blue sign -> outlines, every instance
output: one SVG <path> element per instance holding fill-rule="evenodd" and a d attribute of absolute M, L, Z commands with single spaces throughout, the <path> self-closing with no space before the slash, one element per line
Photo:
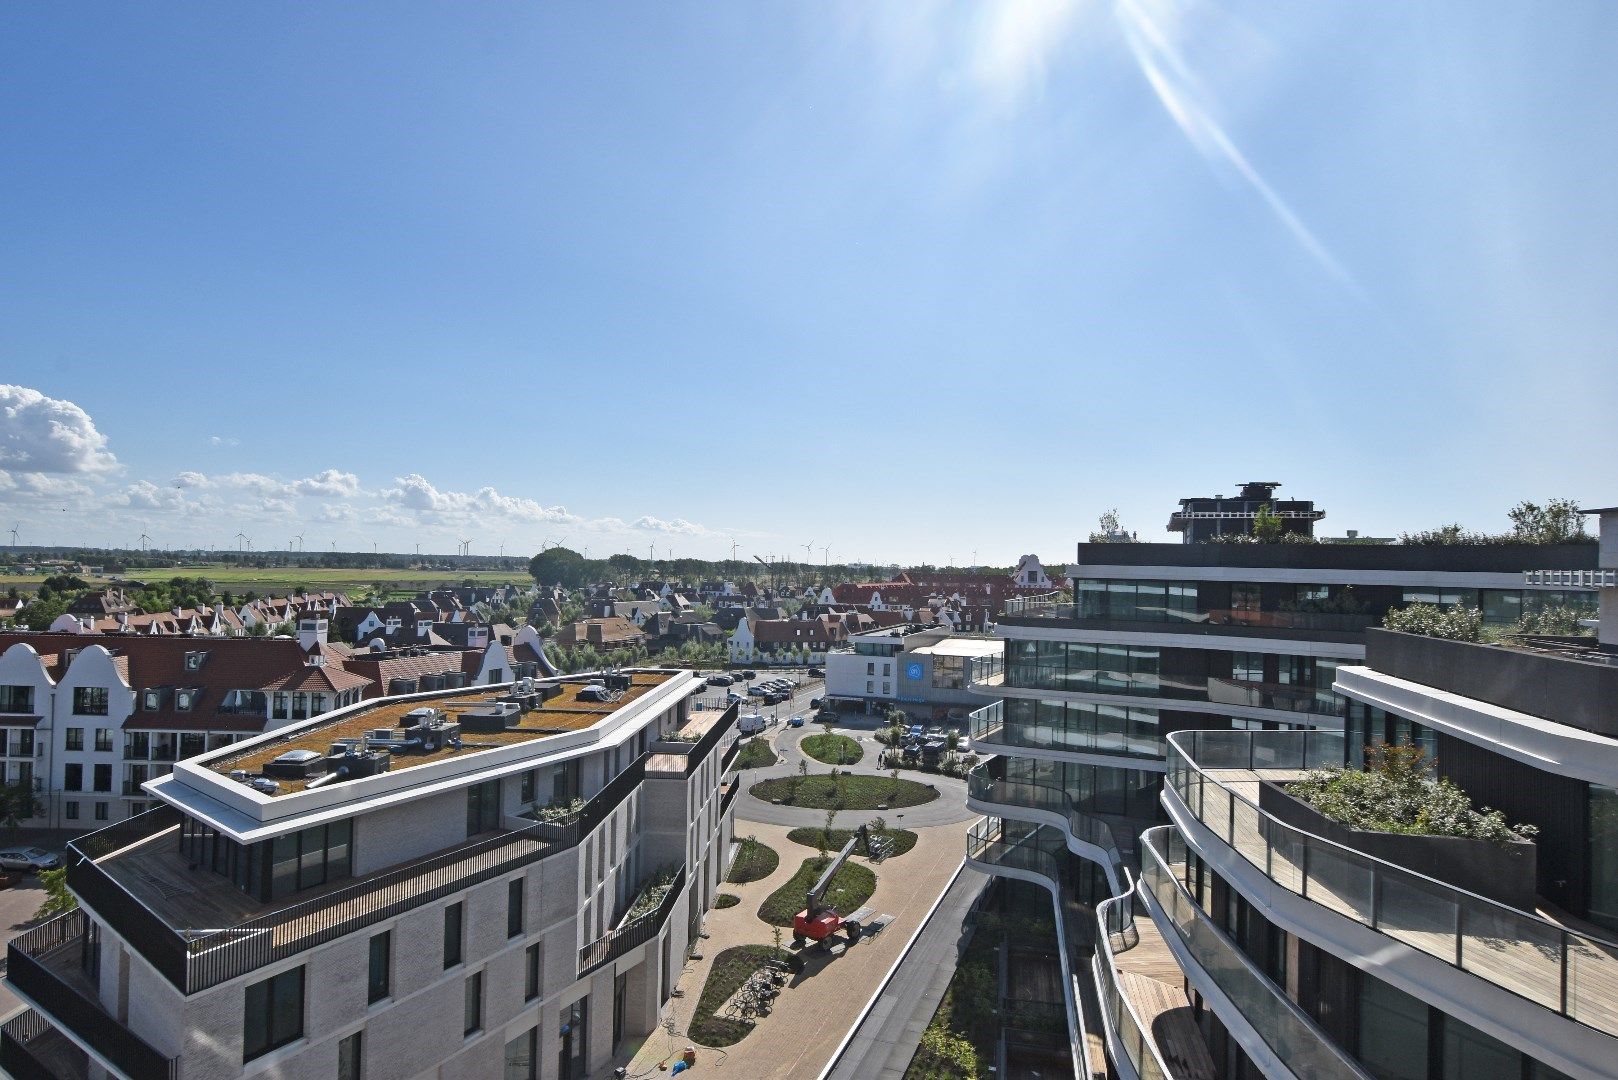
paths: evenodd
<path fill-rule="evenodd" d="M 918 661 L 913 661 L 906 664 L 905 671 L 906 678 L 913 681 L 921 680 L 924 676 L 924 664 Z"/>

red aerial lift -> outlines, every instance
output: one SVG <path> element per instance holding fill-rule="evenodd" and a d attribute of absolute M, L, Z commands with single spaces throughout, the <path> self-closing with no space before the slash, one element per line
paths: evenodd
<path fill-rule="evenodd" d="M 807 894 L 806 907 L 795 916 L 793 926 L 794 934 L 793 941 L 794 947 L 803 947 L 806 941 L 823 942 L 845 925 L 845 918 L 823 901 L 834 876 L 858 846 L 867 843 L 867 828 L 862 825 L 854 833 L 840 852 L 831 862 Z M 858 940 L 860 926 L 858 920 L 848 920 L 849 924 L 848 935 L 850 941 Z"/>

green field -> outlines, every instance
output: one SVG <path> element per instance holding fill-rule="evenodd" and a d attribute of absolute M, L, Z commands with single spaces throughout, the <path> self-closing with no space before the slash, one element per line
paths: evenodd
<path fill-rule="evenodd" d="M 468 579 L 479 585 L 517 584 L 522 585 L 532 583 L 526 575 L 510 571 L 467 570 L 445 571 L 414 569 L 361 569 L 280 567 L 266 568 L 219 563 L 205 563 L 171 567 L 129 569 L 121 577 L 144 581 L 165 581 L 173 577 L 206 577 L 221 589 L 237 594 L 250 591 L 263 595 L 288 593 L 304 587 L 314 591 L 331 590 L 353 593 L 368 592 L 377 582 L 386 585 L 391 593 L 406 597 L 427 589 L 458 585 Z M 8 585 L 26 589 L 37 586 L 45 575 L 0 575 L 0 592 Z M 107 578 L 85 578 L 91 586 L 107 583 Z"/>

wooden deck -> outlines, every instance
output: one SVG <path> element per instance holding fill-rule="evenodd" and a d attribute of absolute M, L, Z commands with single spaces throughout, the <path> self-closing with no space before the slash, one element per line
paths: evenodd
<path fill-rule="evenodd" d="M 1150 919 L 1137 916 L 1135 925 L 1139 932 L 1138 944 L 1113 954 L 1115 975 L 1120 992 L 1126 997 L 1153 1041 L 1175 1080 L 1217 1080 L 1214 1065 L 1184 990 L 1184 976 L 1173 954 Z"/>

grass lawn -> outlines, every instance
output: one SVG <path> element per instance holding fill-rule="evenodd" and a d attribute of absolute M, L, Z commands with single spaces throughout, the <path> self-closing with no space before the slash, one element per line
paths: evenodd
<path fill-rule="evenodd" d="M 803 907 L 806 895 L 830 861 L 816 857 L 805 860 L 792 878 L 773 893 L 761 904 L 758 914 L 761 919 L 773 925 L 791 927 L 795 916 Z M 848 914 L 858 909 L 874 892 L 877 877 L 869 867 L 847 861 L 834 877 L 827 891 L 825 902 L 841 914 Z"/>
<path fill-rule="evenodd" d="M 753 738 L 743 744 L 737 759 L 737 768 L 742 769 L 767 767 L 775 764 L 780 760 L 768 743 L 763 738 Z"/>
<path fill-rule="evenodd" d="M 734 894 L 726 893 L 720 893 L 715 897 L 714 908 L 719 909 L 723 909 L 733 907 L 740 903 L 740 897 Z"/>
<path fill-rule="evenodd" d="M 889 859 L 905 854 L 914 847 L 918 839 L 916 833 L 900 829 L 889 829 L 883 834 L 889 844 Z M 788 838 L 791 842 L 818 849 L 822 836 L 826 831 L 822 826 L 798 827 L 788 832 Z M 830 852 L 840 851 L 852 834 L 852 830 L 836 828 L 830 830 L 826 845 Z M 856 853 L 861 854 L 865 853 L 856 848 Z"/>
<path fill-rule="evenodd" d="M 741 849 L 731 867 L 727 881 L 734 884 L 742 884 L 762 879 L 773 873 L 779 864 L 779 857 L 773 849 L 752 839 L 742 839 Z"/>
<path fill-rule="evenodd" d="M 857 741 L 845 735 L 830 733 L 821 733 L 806 737 L 799 745 L 804 753 L 824 763 L 842 765 L 850 765 L 858 762 L 863 755 L 863 750 Z"/>
<path fill-rule="evenodd" d="M 887 776 L 847 775 L 836 778 L 814 774 L 802 778 L 793 776 L 761 781 L 750 789 L 753 795 L 766 801 L 779 800 L 785 805 L 807 808 L 865 810 L 876 809 L 880 806 L 899 808 L 923 804 L 938 797 L 937 791 L 923 784 L 904 779 L 895 780 Z"/>
<path fill-rule="evenodd" d="M 771 958 L 786 960 L 788 952 L 767 945 L 743 945 L 724 950 L 716 956 L 687 1030 L 688 1036 L 695 1042 L 711 1047 L 722 1047 L 736 1044 L 752 1030 L 753 1025 L 742 1021 L 731 1020 L 715 1015 L 755 971 L 759 970 Z"/>

